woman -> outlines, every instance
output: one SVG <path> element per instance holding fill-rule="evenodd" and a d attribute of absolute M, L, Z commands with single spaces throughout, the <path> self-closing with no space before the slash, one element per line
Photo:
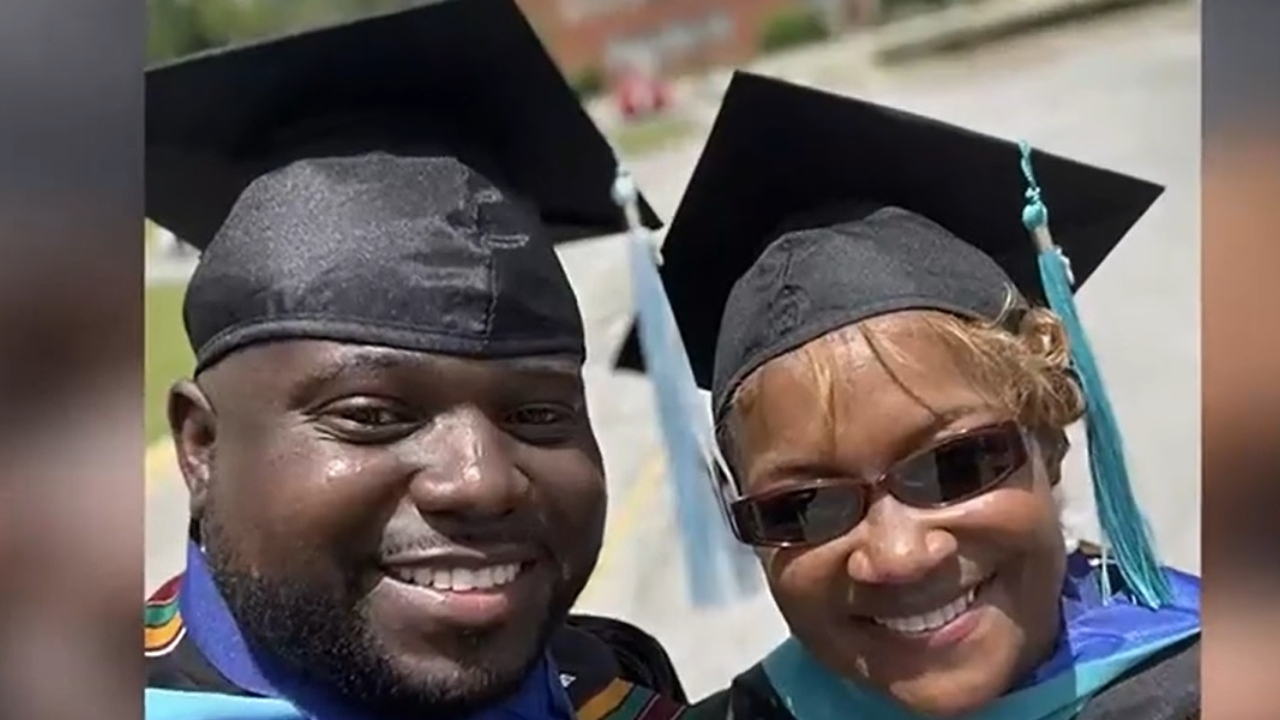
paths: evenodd
<path fill-rule="evenodd" d="M 1021 174 L 1017 146 L 928 120 L 755 76 L 737 75 L 663 247 L 663 278 L 698 381 L 711 389 L 720 467 L 719 491 L 737 539 L 754 547 L 791 638 L 691 712 L 692 716 L 741 720 L 952 717 L 1030 720 L 1098 719 L 1183 720 L 1199 716 L 1199 581 L 1156 563 L 1132 497 L 1113 420 L 1072 305 L 1065 266 L 1047 231 L 1047 215 L 1025 155 Z M 1036 158 L 1063 246 L 1081 283 L 1161 192 L 1157 186 L 1045 154 Z M 1109 552 L 1068 551 L 1053 495 L 1068 446 L 1065 428 L 1083 416 L 1087 420 L 1094 488 Z"/>

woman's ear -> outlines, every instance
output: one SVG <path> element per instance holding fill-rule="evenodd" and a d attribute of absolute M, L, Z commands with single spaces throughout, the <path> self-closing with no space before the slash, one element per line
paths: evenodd
<path fill-rule="evenodd" d="M 1037 441 L 1039 445 L 1046 471 L 1050 480 L 1051 487 L 1057 487 L 1062 477 L 1062 465 L 1066 455 L 1070 448 L 1070 442 L 1064 430 L 1059 429 L 1041 431 L 1037 433 Z"/>

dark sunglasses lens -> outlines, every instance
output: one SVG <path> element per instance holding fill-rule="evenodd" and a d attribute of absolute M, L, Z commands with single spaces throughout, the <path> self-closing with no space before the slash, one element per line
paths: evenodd
<path fill-rule="evenodd" d="M 994 487 L 1024 465 L 1027 459 L 1027 450 L 1023 436 L 1017 425 L 1009 424 L 976 431 L 950 441 L 908 460 L 895 470 L 891 479 L 894 495 L 907 504 L 920 507 L 938 506 L 965 500 Z"/>
<path fill-rule="evenodd" d="M 749 544 L 767 546 L 817 544 L 836 538 L 852 529 L 863 515 L 863 494 L 858 486 L 850 484 L 832 484 L 790 489 L 761 496 L 744 498 L 735 502 L 731 509 L 741 539 Z"/>

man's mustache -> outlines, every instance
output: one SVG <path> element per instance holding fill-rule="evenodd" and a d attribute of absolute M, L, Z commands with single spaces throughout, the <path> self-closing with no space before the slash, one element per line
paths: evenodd
<path fill-rule="evenodd" d="M 498 519 L 456 522 L 457 527 L 438 527 L 421 520 L 399 524 L 393 521 L 379 546 L 379 556 L 384 558 L 408 555 L 445 553 L 452 550 L 482 551 L 495 547 L 527 546 L 544 552 L 547 547 L 548 528 L 530 514 L 518 513 Z"/>

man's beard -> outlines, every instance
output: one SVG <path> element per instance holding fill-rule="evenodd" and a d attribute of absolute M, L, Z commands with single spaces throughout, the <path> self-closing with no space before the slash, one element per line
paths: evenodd
<path fill-rule="evenodd" d="M 409 675 L 397 668 L 369 626 L 368 613 L 353 581 L 346 584 L 347 591 L 337 598 L 330 585 L 299 580 L 271 580 L 239 570 L 235 555 L 209 515 L 205 518 L 206 555 L 216 584 L 250 646 L 265 653 L 294 679 L 358 707 L 390 718 L 411 717 L 464 717 L 515 694 L 541 658 L 551 633 L 562 624 L 571 603 L 555 603 L 525 658 L 482 652 L 487 638 L 479 633 L 468 638 L 475 650 L 475 661 L 461 664 L 451 672 Z"/>

